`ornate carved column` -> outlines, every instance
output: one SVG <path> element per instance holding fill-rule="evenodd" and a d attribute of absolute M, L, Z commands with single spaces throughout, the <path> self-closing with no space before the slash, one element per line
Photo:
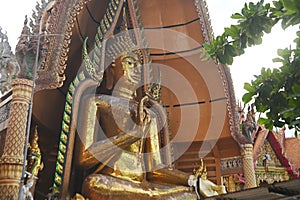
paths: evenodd
<path fill-rule="evenodd" d="M 252 156 L 253 150 L 253 145 L 251 144 L 245 144 L 244 149 L 242 153 L 243 157 L 243 165 L 245 181 L 245 189 L 250 188 L 252 188 L 257 187 L 255 173 L 253 161 L 253 154 Z"/>
<path fill-rule="evenodd" d="M 26 137 L 26 133 L 28 114 L 29 106 L 32 93 L 32 89 L 33 83 L 31 80 L 23 79 L 14 79 L 12 86 L 12 101 L 9 115 L 9 119 L 5 144 L 3 153 L 0 159 L 0 200 L 17 200 L 18 198 L 20 186 L 20 182 L 22 175 L 22 171 L 24 159 L 24 150 Z"/>

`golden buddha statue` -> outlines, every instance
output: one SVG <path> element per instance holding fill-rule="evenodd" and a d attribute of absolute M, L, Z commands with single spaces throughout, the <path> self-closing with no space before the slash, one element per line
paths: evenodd
<path fill-rule="evenodd" d="M 162 161 L 159 134 L 162 125 L 157 114 L 147 107 L 146 103 L 151 101 L 151 96 L 139 96 L 138 88 L 142 85 L 142 68 L 143 61 L 140 50 L 133 49 L 129 51 L 115 52 L 114 62 L 105 70 L 104 82 L 106 90 L 112 91 L 110 95 L 104 94 L 99 94 L 87 97 L 84 101 L 85 102 L 83 119 L 85 120 L 80 137 L 81 139 L 78 150 L 79 156 L 77 162 L 78 166 L 85 170 L 84 174 L 88 174 L 83 182 L 82 189 L 83 196 L 91 200 L 100 199 L 194 199 L 201 197 L 194 190 L 203 190 L 193 183 L 201 181 L 201 186 L 207 185 L 206 190 L 203 194 L 209 196 L 219 194 L 219 187 L 206 179 L 200 180 L 199 176 L 192 176 L 176 169 L 171 169 L 165 166 Z M 125 38 L 119 41 L 126 41 L 126 46 L 131 41 Z M 123 46 L 119 42 L 118 47 Z M 113 51 L 107 50 L 108 54 Z"/>
<path fill-rule="evenodd" d="M 95 121 L 90 120 L 86 122 L 84 129 L 82 145 L 79 151 L 80 156 L 78 162 L 79 166 L 81 166 L 91 174 L 87 176 L 83 183 L 82 190 L 83 195 L 89 199 L 142 199 L 179 197 L 183 195 L 185 199 L 196 199 L 196 195 L 188 185 L 188 181 L 189 175 L 177 170 L 171 170 L 164 168 L 160 153 L 158 122 L 154 112 L 145 107 L 145 103 L 150 100 L 148 96 L 138 97 L 137 90 L 141 85 L 142 71 L 142 61 L 140 51 L 136 51 L 123 52 L 119 58 L 115 59 L 115 62 L 106 69 L 105 79 L 106 89 L 113 89 L 111 95 L 106 95 L 102 94 L 95 96 L 89 97 L 86 104 L 86 112 L 85 119 L 92 119 L 99 118 L 99 127 L 95 129 Z"/>

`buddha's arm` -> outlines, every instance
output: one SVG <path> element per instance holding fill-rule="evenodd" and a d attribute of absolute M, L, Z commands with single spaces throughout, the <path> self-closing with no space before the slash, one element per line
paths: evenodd
<path fill-rule="evenodd" d="M 189 174 L 183 172 L 179 170 L 174 169 L 162 168 L 148 173 L 147 176 L 148 180 L 151 181 L 159 183 L 166 183 L 171 184 L 188 186 Z"/>
<path fill-rule="evenodd" d="M 112 156 L 120 152 L 127 147 L 140 139 L 143 132 L 148 131 L 149 128 L 147 127 L 143 130 L 138 126 L 128 133 L 124 133 L 110 138 L 93 143 L 90 147 L 83 151 L 81 156 L 80 157 L 80 165 L 86 167 L 91 167 L 105 161 Z"/>

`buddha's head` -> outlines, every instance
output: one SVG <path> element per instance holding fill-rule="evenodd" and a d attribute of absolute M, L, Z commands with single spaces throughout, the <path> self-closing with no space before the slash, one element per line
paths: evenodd
<path fill-rule="evenodd" d="M 107 89 L 112 89 L 119 94 L 126 94 L 127 97 L 132 96 L 136 89 L 141 86 L 142 76 L 143 55 L 142 52 L 131 37 L 129 33 L 125 31 L 121 34 L 119 34 L 108 40 L 106 50 L 106 61 L 111 63 L 106 70 L 106 85 Z"/>

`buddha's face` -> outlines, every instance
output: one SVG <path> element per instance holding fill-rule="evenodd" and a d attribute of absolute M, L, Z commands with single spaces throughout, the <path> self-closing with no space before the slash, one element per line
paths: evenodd
<path fill-rule="evenodd" d="M 135 85 L 139 83 L 141 79 L 141 65 L 136 57 L 136 55 L 134 54 L 132 55 L 126 55 L 121 57 L 121 62 L 124 73 L 124 75 L 128 80 L 129 82 L 134 84 Z"/>
<path fill-rule="evenodd" d="M 138 57 L 135 53 L 129 52 L 125 52 L 121 57 L 116 60 L 115 65 L 115 82 L 119 81 L 122 77 L 122 80 L 121 81 L 127 84 L 129 84 L 136 85 L 140 83 L 141 79 L 141 64 L 138 59 Z"/>

